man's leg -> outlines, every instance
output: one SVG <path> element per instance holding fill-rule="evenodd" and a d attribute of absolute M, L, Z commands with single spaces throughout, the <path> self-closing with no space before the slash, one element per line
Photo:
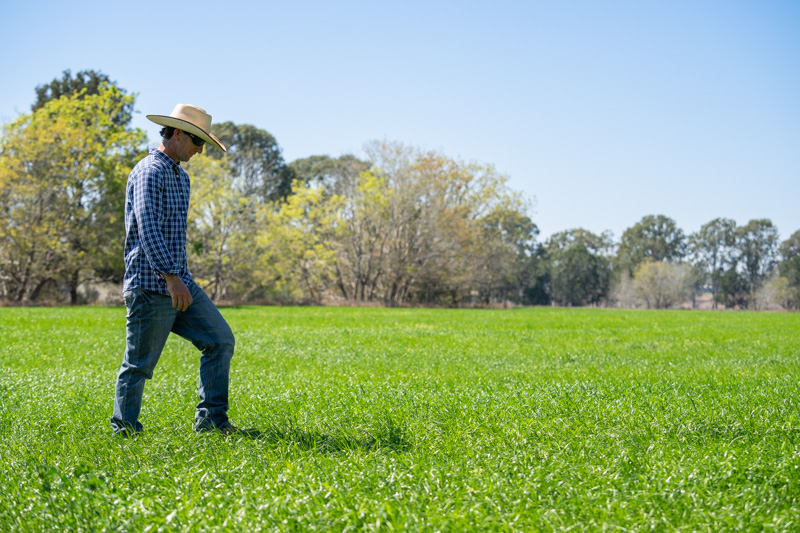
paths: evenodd
<path fill-rule="evenodd" d="M 178 314 L 172 331 L 192 342 L 202 353 L 200 364 L 199 387 L 200 401 L 197 406 L 195 418 L 195 428 L 221 427 L 227 423 L 228 396 L 230 365 L 234 350 L 234 336 L 226 321 L 208 297 L 197 285 L 193 284 L 190 288 L 192 294 L 193 302 L 187 310 Z"/>
<path fill-rule="evenodd" d="M 177 312 L 171 305 L 171 298 L 136 288 L 124 294 L 127 311 L 127 338 L 125 354 L 117 377 L 113 416 L 110 423 L 115 433 L 135 431 L 140 432 L 143 428 L 138 419 L 140 413 L 145 380 L 152 378 L 153 372 L 162 352 Z"/>

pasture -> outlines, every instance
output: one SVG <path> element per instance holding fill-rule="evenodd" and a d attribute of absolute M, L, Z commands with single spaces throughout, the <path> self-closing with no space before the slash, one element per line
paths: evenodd
<path fill-rule="evenodd" d="M 800 516 L 800 314 L 570 309 L 460 310 L 246 307 L 221 309 L 238 338 L 231 383 L 231 418 L 238 426 L 263 429 L 259 439 L 194 434 L 192 427 L 199 357 L 191 344 L 172 336 L 145 394 L 142 417 L 146 433 L 132 440 L 113 437 L 109 428 L 115 379 L 124 346 L 125 313 L 123 308 L 0 308 L 0 531 L 598 531 L 702 531 L 743 530 L 798 531 Z"/>

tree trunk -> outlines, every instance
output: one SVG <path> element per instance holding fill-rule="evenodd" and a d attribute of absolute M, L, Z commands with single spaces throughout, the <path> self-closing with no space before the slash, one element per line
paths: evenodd
<path fill-rule="evenodd" d="M 345 300 L 349 300 L 348 292 L 344 284 L 340 269 L 338 263 L 335 265 L 336 269 L 337 285 L 341 291 L 343 296 Z"/>
<path fill-rule="evenodd" d="M 45 278 L 38 283 L 31 294 L 29 300 L 34 303 L 38 298 L 41 291 L 46 285 L 54 280 L 51 278 Z M 20 299 L 17 301 L 21 301 L 21 297 Z"/>
<path fill-rule="evenodd" d="M 70 306 L 78 306 L 78 288 L 80 281 L 79 275 L 79 271 L 75 271 L 71 276 L 69 285 L 70 289 Z"/>
<path fill-rule="evenodd" d="M 14 301 L 17 303 L 21 303 L 24 297 L 27 288 L 28 280 L 26 276 L 23 280 L 18 289 L 14 297 Z"/>
<path fill-rule="evenodd" d="M 16 294 L 14 299 L 16 303 L 21 303 L 25 295 L 28 286 L 30 282 L 31 274 L 31 265 L 33 261 L 33 252 L 30 252 L 23 276 Z"/>

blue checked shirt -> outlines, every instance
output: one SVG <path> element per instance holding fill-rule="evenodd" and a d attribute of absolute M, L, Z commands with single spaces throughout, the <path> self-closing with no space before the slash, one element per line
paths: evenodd
<path fill-rule="evenodd" d="M 136 287 L 169 296 L 165 281 L 159 273 L 179 275 L 187 286 L 194 282 L 188 270 L 185 245 L 186 239 L 187 217 L 190 193 L 190 180 L 186 171 L 163 152 L 154 149 L 134 167 L 129 176 L 126 189 L 125 216 L 126 237 L 124 250 L 125 272 L 123 284 L 123 293 Z"/>

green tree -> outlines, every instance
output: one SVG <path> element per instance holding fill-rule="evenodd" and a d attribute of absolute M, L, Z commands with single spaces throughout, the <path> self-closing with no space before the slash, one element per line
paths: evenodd
<path fill-rule="evenodd" d="M 800 230 L 793 233 L 790 238 L 781 243 L 779 250 L 781 258 L 779 265 L 780 277 L 785 278 L 789 288 L 786 291 L 793 289 L 795 296 L 788 299 L 788 306 L 795 309 L 800 309 Z"/>
<path fill-rule="evenodd" d="M 750 298 L 748 281 L 745 275 L 740 271 L 737 260 L 729 266 L 722 274 L 719 279 L 719 284 L 717 300 L 723 302 L 726 308 L 732 309 L 737 308 L 746 309 Z"/>
<path fill-rule="evenodd" d="M 551 297 L 557 304 L 568 306 L 581 306 L 591 303 L 597 303 L 607 292 L 608 283 L 607 266 L 602 257 L 592 254 L 583 243 L 576 243 L 561 251 L 550 258 Z"/>
<path fill-rule="evenodd" d="M 262 206 L 255 196 L 246 194 L 245 184 L 232 175 L 227 160 L 223 158 L 215 159 L 205 153 L 193 158 L 187 165 L 187 171 L 192 179 L 192 198 L 189 209 L 187 231 L 188 262 L 194 277 L 213 300 L 235 300 L 249 297 L 248 291 L 253 288 L 252 269 L 260 251 L 253 246 L 253 236 L 260 229 L 257 224 L 257 213 Z"/>
<path fill-rule="evenodd" d="M 335 255 L 333 243 L 340 230 L 340 212 L 343 202 L 340 196 L 327 196 L 323 187 L 318 184 L 306 184 L 299 181 L 293 184 L 294 193 L 285 201 L 275 203 L 272 208 L 264 207 L 261 227 L 266 229 L 258 234 L 256 244 L 263 252 L 257 263 L 259 273 L 265 286 L 271 286 L 279 299 L 309 303 L 319 303 L 335 281 Z"/>
<path fill-rule="evenodd" d="M 748 284 L 749 301 L 753 300 L 761 283 L 772 271 L 775 265 L 779 238 L 778 230 L 769 219 L 755 219 L 749 221 L 747 225 L 737 228 L 736 233 L 736 244 L 738 252 L 738 257 Z"/>
<path fill-rule="evenodd" d="M 370 171 L 363 172 L 352 195 L 346 198 L 343 212 L 345 228 L 343 240 L 338 247 L 337 264 L 339 278 L 337 284 L 345 298 L 363 301 L 372 301 L 385 266 L 392 221 L 389 216 L 389 200 L 393 192 L 387 185 L 386 178 Z"/>
<path fill-rule="evenodd" d="M 490 300 L 493 294 L 500 301 L 511 300 L 520 303 L 525 300 L 525 292 L 534 282 L 538 258 L 536 256 L 536 238 L 539 232 L 538 228 L 519 206 L 499 206 L 480 221 L 483 230 L 482 237 L 484 244 L 482 249 L 488 277 L 478 281 L 494 280 L 494 283 L 488 283 L 484 301 Z"/>
<path fill-rule="evenodd" d="M 717 309 L 717 304 L 720 281 L 727 267 L 735 263 L 736 241 L 736 225 L 735 221 L 723 218 L 717 218 L 702 226 L 699 231 L 689 236 L 689 245 L 696 265 L 704 274 L 709 282 L 713 298 L 713 308 Z"/>
<path fill-rule="evenodd" d="M 85 281 L 97 279 L 98 275 L 118 280 L 122 273 L 123 219 L 124 188 L 127 175 L 136 159 L 141 156 L 144 134 L 113 121 L 135 101 L 113 85 L 103 84 L 96 95 L 88 95 L 85 91 L 51 100 L 30 115 L 24 115 L 5 126 L 0 147 L 0 186 L 3 214 L 0 224 L 0 235 L 4 243 L 0 251 L 4 256 L 0 262 L 2 278 L 6 280 L 6 296 L 15 301 L 36 300 L 47 286 L 66 287 L 71 304 L 78 303 L 78 287 Z"/>
<path fill-rule="evenodd" d="M 346 153 L 338 158 L 332 158 L 326 155 L 317 155 L 292 161 L 288 166 L 295 179 L 309 185 L 314 184 L 321 185 L 328 195 L 337 194 L 341 195 L 352 189 L 361 173 L 369 169 L 370 164 Z"/>
<path fill-rule="evenodd" d="M 57 100 L 63 96 L 69 96 L 78 95 L 79 98 L 98 95 L 104 85 L 110 85 L 117 86 L 116 82 L 112 82 L 106 74 L 92 70 L 79 71 L 74 77 L 68 68 L 62 74 L 60 79 L 56 78 L 49 83 L 36 86 L 36 99 L 32 107 L 33 112 L 40 110 L 48 101 Z M 134 106 L 134 99 L 125 97 L 126 91 L 118 87 L 119 93 L 116 97 L 114 109 L 108 109 L 112 112 L 111 121 L 118 126 L 126 126 L 130 123 Z"/>
<path fill-rule="evenodd" d="M 633 275 L 638 265 L 647 260 L 657 262 L 671 262 L 680 261 L 686 254 L 687 248 L 685 235 L 671 218 L 661 215 L 656 216 L 648 215 L 632 227 L 625 230 L 622 236 L 617 252 L 617 267 L 621 274 Z"/>
<path fill-rule="evenodd" d="M 582 228 L 577 228 L 555 233 L 549 238 L 546 245 L 547 249 L 551 252 L 566 250 L 576 244 L 582 244 L 587 250 L 596 255 L 610 258 L 614 250 L 613 235 L 607 231 L 599 235 L 593 233 Z"/>
<path fill-rule="evenodd" d="M 214 159 L 223 159 L 227 162 L 232 179 L 237 181 L 236 188 L 245 196 L 254 196 L 264 203 L 286 198 L 291 192 L 291 186 L 294 175 L 284 162 L 281 149 L 273 136 L 266 131 L 250 125 L 238 125 L 231 122 L 214 123 L 211 130 L 228 148 L 227 154 L 221 151 L 211 150 L 207 154 Z"/>
<path fill-rule="evenodd" d="M 545 246 L 538 242 L 534 247 L 530 263 L 531 269 L 530 276 L 526 281 L 526 287 L 523 292 L 523 296 L 522 303 L 530 305 L 547 305 L 551 303 L 551 282 L 548 258 Z"/>
<path fill-rule="evenodd" d="M 578 228 L 557 233 L 551 236 L 545 245 L 549 270 L 550 286 L 550 294 L 553 301 L 559 304 L 569 306 L 580 306 L 588 304 L 596 304 L 608 296 L 610 285 L 610 255 L 613 249 L 611 234 L 607 232 L 600 235 Z"/>

